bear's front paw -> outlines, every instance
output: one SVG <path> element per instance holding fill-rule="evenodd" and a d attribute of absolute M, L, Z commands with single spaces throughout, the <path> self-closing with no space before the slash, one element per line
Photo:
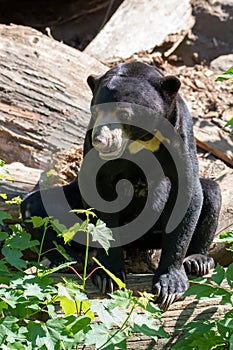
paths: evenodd
<path fill-rule="evenodd" d="M 155 301 L 159 304 L 161 308 L 165 310 L 174 302 L 182 298 L 183 293 L 187 290 L 188 286 L 188 280 L 184 268 L 179 269 L 171 268 L 168 273 L 160 274 L 159 275 L 159 271 L 156 272 L 153 281 L 152 292 L 157 295 Z"/>
<path fill-rule="evenodd" d="M 213 258 L 206 255 L 200 254 L 194 254 L 186 257 L 183 262 L 186 273 L 191 276 L 202 276 L 209 273 L 210 269 L 214 268 L 215 264 Z"/>
<path fill-rule="evenodd" d="M 110 292 L 111 294 L 117 287 L 117 286 L 110 276 L 107 275 L 103 270 L 99 269 L 92 274 L 92 280 L 93 282 L 99 289 L 103 294 Z M 125 283 L 126 279 L 126 275 L 124 270 L 120 270 L 122 271 L 114 272 L 113 270 L 113 274 L 117 277 L 121 279 L 121 281 Z"/>

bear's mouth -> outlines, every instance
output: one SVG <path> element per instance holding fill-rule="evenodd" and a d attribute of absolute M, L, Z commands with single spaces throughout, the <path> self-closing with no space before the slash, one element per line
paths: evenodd
<path fill-rule="evenodd" d="M 104 151 L 99 152 L 99 155 L 101 159 L 106 160 L 113 160 L 118 158 L 121 157 L 124 152 L 124 150 L 114 150 L 116 151 L 108 152 L 102 152 Z"/>
<path fill-rule="evenodd" d="M 121 147 L 112 150 L 106 149 L 107 150 L 101 149 L 103 150 L 98 150 L 99 155 L 101 159 L 106 160 L 113 160 L 121 157 L 123 154 L 126 148 L 128 141 L 127 139 L 122 139 Z"/>
<path fill-rule="evenodd" d="M 129 140 L 122 127 L 123 126 L 119 127 L 118 124 L 100 125 L 99 127 L 98 123 L 96 127 L 95 125 L 92 132 L 92 144 L 94 148 L 98 151 L 99 157 L 104 160 L 113 160 L 118 158 L 122 156 L 126 148 L 127 144 Z"/>

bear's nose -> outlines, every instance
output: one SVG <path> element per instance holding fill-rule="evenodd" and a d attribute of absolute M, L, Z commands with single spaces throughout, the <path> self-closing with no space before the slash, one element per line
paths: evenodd
<path fill-rule="evenodd" d="M 99 149 L 103 149 L 107 147 L 108 145 L 108 138 L 105 136 L 99 134 L 95 134 L 97 135 L 94 135 L 93 140 L 93 146 Z"/>
<path fill-rule="evenodd" d="M 99 150 L 105 150 L 111 147 L 112 143 L 112 136 L 111 131 L 108 126 L 104 125 L 105 126 L 98 127 L 95 129 L 93 134 L 92 141 L 94 147 Z"/>

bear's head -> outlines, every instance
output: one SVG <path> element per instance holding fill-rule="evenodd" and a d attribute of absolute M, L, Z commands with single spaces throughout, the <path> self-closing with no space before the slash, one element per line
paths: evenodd
<path fill-rule="evenodd" d="M 87 80 L 88 84 L 93 92 L 92 104 L 92 116 L 91 125 L 93 126 L 91 140 L 92 146 L 98 151 L 101 158 L 107 160 L 115 159 L 121 156 L 129 145 L 129 140 L 133 141 L 137 141 L 136 147 L 131 145 L 130 152 L 135 153 L 145 146 L 154 152 L 158 147 L 158 143 L 155 136 L 156 132 L 155 127 L 156 123 L 156 119 L 165 118 L 175 125 L 176 121 L 176 99 L 180 84 L 179 79 L 174 76 L 163 76 L 161 72 L 156 68 L 140 62 L 131 62 L 118 65 L 101 76 L 90 75 Z M 138 106 L 148 109 L 147 118 L 143 114 L 143 109 Z M 148 124 L 148 113 L 151 126 L 148 133 L 148 127 L 142 128 Z"/>

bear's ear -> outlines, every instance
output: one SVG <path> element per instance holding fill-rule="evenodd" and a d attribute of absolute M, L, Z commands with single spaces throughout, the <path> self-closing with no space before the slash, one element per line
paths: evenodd
<path fill-rule="evenodd" d="M 174 97 L 177 93 L 180 87 L 181 83 L 179 79 L 177 77 L 173 76 L 166 76 L 162 78 L 161 78 L 160 82 L 160 86 L 161 86 L 163 92 L 168 95 L 172 97 Z"/>
<path fill-rule="evenodd" d="M 92 91 L 93 92 L 97 84 L 98 80 L 98 76 L 94 75 L 90 75 L 89 77 L 88 75 L 87 82 Z"/>

